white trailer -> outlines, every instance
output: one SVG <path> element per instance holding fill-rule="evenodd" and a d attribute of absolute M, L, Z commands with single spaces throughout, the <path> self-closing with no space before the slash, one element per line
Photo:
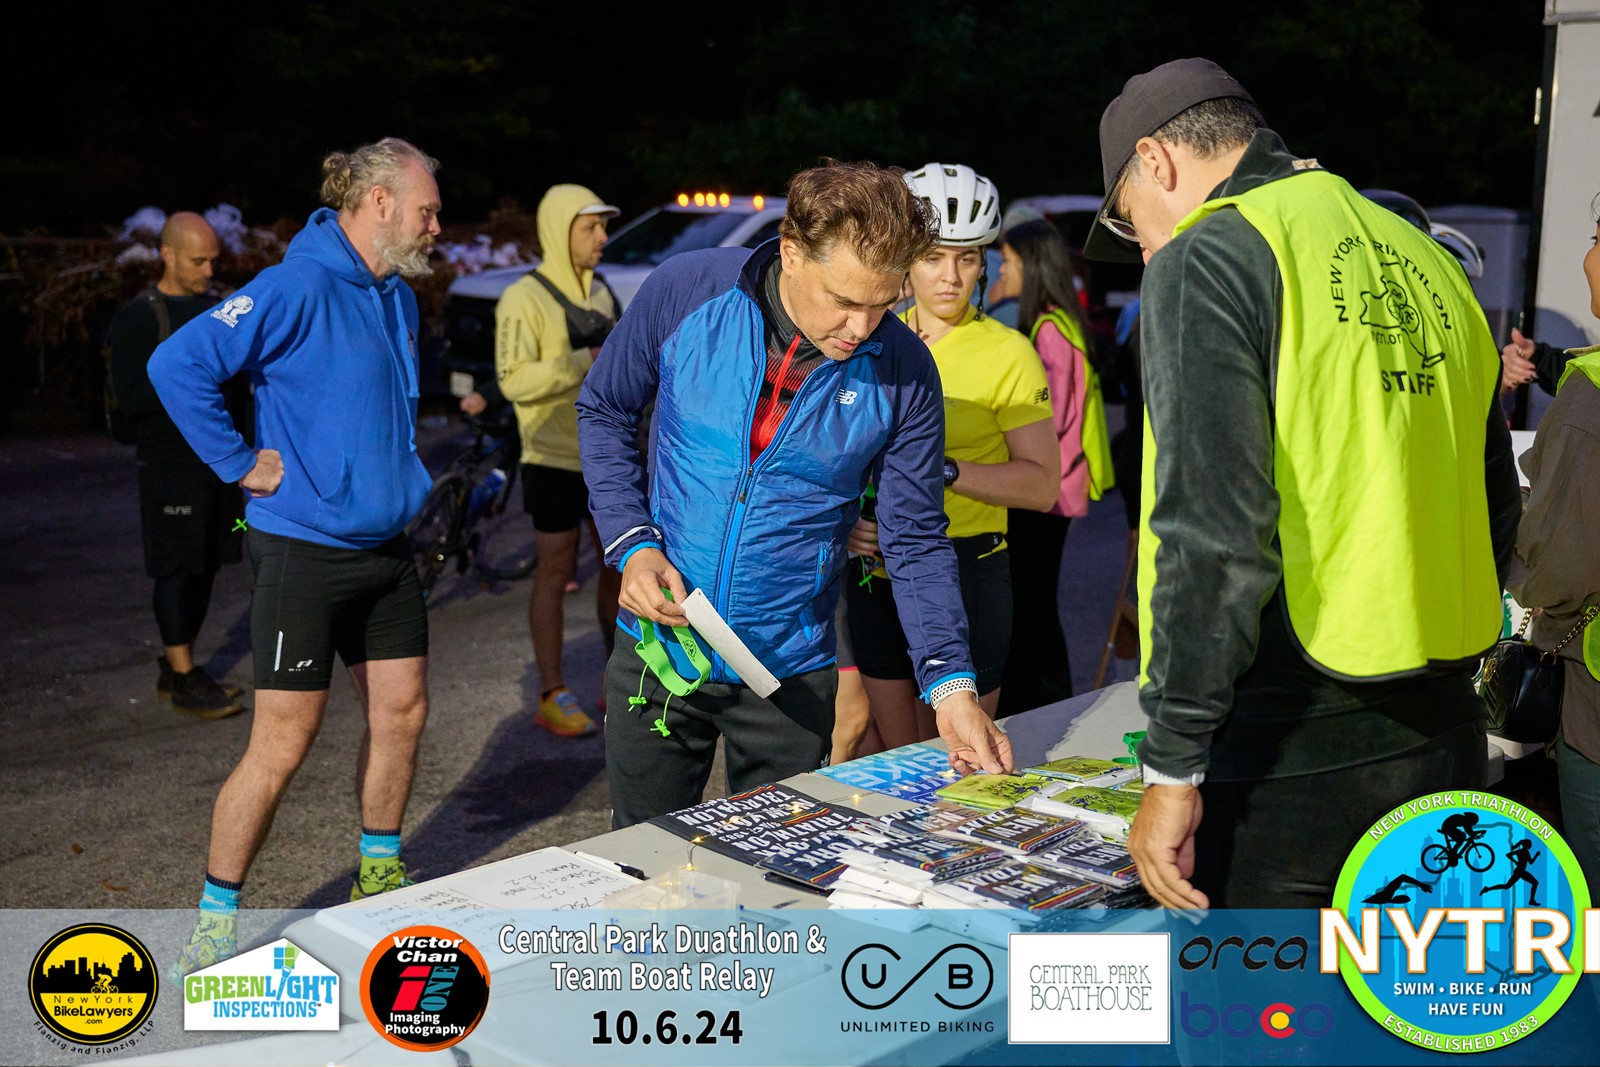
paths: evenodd
<path fill-rule="evenodd" d="M 1554 346 L 1573 347 L 1600 343 L 1600 323 L 1590 311 L 1590 296 L 1580 263 L 1596 234 L 1593 208 L 1600 193 L 1600 0 L 1546 0 L 1547 52 L 1540 110 L 1539 153 L 1545 158 L 1541 181 L 1535 193 L 1534 273 L 1532 320 L 1526 334 Z"/>

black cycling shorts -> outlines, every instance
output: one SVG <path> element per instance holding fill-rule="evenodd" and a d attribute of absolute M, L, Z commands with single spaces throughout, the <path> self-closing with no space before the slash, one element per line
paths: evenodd
<path fill-rule="evenodd" d="M 1011 639 L 1012 599 L 1008 552 L 1003 534 L 984 534 L 952 539 L 957 559 L 960 588 L 968 622 L 969 645 L 980 696 L 1000 687 Z M 906 639 L 893 599 L 892 582 L 876 578 L 864 585 L 853 579 L 858 569 L 853 564 L 845 587 L 852 652 L 861 675 L 881 679 L 911 679 L 915 677 Z"/>
<path fill-rule="evenodd" d="M 521 469 L 525 511 L 532 517 L 535 530 L 542 533 L 561 533 L 576 530 L 588 515 L 588 491 L 581 472 L 532 464 L 522 464 Z"/>
<path fill-rule="evenodd" d="M 338 548 L 253 530 L 246 536 L 255 580 L 252 599 L 252 632 L 256 689 L 318 691 L 329 688 L 335 654 L 349 667 L 372 660 L 399 659 L 427 656 L 428 628 L 425 602 L 408 541 L 401 535 L 373 549 Z"/>
<path fill-rule="evenodd" d="M 224 563 L 237 563 L 241 558 L 244 505 L 243 492 L 236 486 L 225 483 L 208 467 L 199 463 L 139 461 L 137 466 L 143 548 L 147 575 L 155 579 L 213 574 Z"/>

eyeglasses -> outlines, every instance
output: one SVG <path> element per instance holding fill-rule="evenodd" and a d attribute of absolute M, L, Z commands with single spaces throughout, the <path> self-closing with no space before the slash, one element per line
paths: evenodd
<path fill-rule="evenodd" d="M 1101 210 L 1096 221 L 1118 237 L 1127 241 L 1136 243 L 1140 240 L 1137 231 L 1132 223 L 1111 214 L 1109 206 Z"/>
<path fill-rule="evenodd" d="M 1120 180 L 1095 220 L 1118 237 L 1129 242 L 1138 243 L 1139 239 L 1137 231 L 1131 222 L 1111 214 L 1112 207 L 1119 202 L 1122 184 Z"/>

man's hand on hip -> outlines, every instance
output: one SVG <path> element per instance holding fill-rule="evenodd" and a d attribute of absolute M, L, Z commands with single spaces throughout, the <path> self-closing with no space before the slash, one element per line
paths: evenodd
<path fill-rule="evenodd" d="M 681 605 L 687 594 L 681 574 L 658 548 L 642 548 L 631 554 L 623 570 L 619 598 L 620 605 L 641 618 L 669 626 L 684 626 L 689 624 Z M 661 591 L 663 587 L 671 590 L 673 599 L 669 600 Z"/>
<path fill-rule="evenodd" d="M 1140 806 L 1130 830 L 1127 846 L 1136 863 L 1143 887 L 1161 905 L 1168 908 L 1189 909 L 1210 907 L 1208 898 L 1188 881 L 1195 866 L 1194 835 L 1202 816 L 1202 803 L 1198 787 L 1187 785 L 1147 785 L 1144 790 Z"/>
<path fill-rule="evenodd" d="M 1009 738 L 984 711 L 970 691 L 957 691 L 941 701 L 935 710 L 939 734 L 947 746 L 951 767 L 966 774 L 981 769 L 990 773 L 1009 773 L 1014 766 Z"/>
<path fill-rule="evenodd" d="M 280 486 L 284 472 L 281 456 L 277 450 L 269 449 L 257 450 L 255 465 L 238 484 L 248 492 L 251 497 L 256 498 L 271 496 Z"/>

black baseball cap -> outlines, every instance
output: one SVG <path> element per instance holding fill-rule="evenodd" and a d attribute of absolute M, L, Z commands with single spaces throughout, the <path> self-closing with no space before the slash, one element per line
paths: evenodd
<path fill-rule="evenodd" d="M 1150 135 L 1185 110 L 1208 100 L 1233 97 L 1255 102 L 1241 84 L 1214 62 L 1199 57 L 1168 62 L 1127 80 L 1120 95 L 1107 106 L 1100 121 L 1099 139 L 1106 193 L 1101 212 L 1110 211 L 1113 187 L 1139 139 Z M 1106 261 L 1138 262 L 1141 256 L 1137 246 L 1114 235 L 1102 225 L 1093 224 L 1083 250 L 1085 257 Z"/>

